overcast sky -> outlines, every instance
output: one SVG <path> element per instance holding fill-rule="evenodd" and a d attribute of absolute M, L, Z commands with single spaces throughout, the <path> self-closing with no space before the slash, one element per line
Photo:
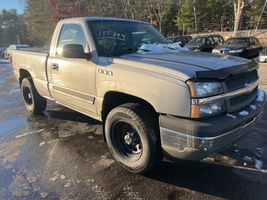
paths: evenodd
<path fill-rule="evenodd" d="M 19 13 L 22 13 L 24 9 L 25 5 L 24 0 L 0 0 L 0 10 L 5 9 L 17 9 Z"/>

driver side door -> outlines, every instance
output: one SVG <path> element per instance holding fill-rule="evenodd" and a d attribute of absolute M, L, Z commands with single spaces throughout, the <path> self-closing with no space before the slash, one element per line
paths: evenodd
<path fill-rule="evenodd" d="M 88 60 L 84 58 L 69 58 L 63 57 L 63 46 L 70 44 L 78 44 L 83 46 L 84 52 L 89 53 L 89 50 L 86 38 L 82 26 L 79 24 L 63 24 L 60 33 L 57 45 L 56 55 L 50 58 L 48 65 L 50 73 L 52 89 L 51 92 L 53 98 L 59 103 L 73 109 L 90 116 L 95 115 L 96 111 L 95 102 L 95 76 L 96 64 L 92 60 Z"/>

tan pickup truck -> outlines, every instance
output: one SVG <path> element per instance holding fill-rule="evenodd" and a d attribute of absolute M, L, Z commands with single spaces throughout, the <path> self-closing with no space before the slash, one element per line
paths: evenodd
<path fill-rule="evenodd" d="M 103 134 L 110 150 L 116 160 L 129 171 L 142 174 L 149 171 L 162 159 L 163 155 L 171 159 L 199 160 L 222 150 L 250 131 L 262 114 L 265 101 L 265 93 L 258 86 L 257 64 L 253 61 L 236 57 L 213 55 L 205 53 L 189 51 L 167 41 L 163 36 L 150 25 L 144 22 L 112 18 L 83 17 L 63 20 L 58 23 L 53 36 L 49 52 L 17 50 L 13 52 L 12 59 L 14 70 L 21 86 L 22 97 L 25 103 L 27 110 L 34 114 L 41 114 L 46 108 L 46 104 L 48 99 L 103 122 Z"/>

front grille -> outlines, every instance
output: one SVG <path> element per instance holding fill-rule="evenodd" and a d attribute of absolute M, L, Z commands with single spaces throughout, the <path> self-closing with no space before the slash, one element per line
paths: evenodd
<path fill-rule="evenodd" d="M 227 79 L 226 80 L 225 82 L 228 92 L 239 89 L 245 87 L 246 84 L 249 84 L 254 82 L 258 80 L 258 77 L 257 70 L 253 70 L 255 71 L 243 73 L 238 75 L 235 75 Z"/>
<path fill-rule="evenodd" d="M 258 75 L 256 70 L 255 70 L 251 72 L 248 72 L 233 76 L 229 78 L 225 81 L 226 88 L 228 92 L 229 92 L 243 88 L 247 85 L 257 81 L 258 79 Z M 249 105 L 256 97 L 258 88 L 256 87 L 252 92 L 240 95 L 227 100 L 227 111 L 229 112 L 233 112 L 241 109 Z"/>
<path fill-rule="evenodd" d="M 256 88 L 250 93 L 245 94 L 232 98 L 229 100 L 230 108 L 231 111 L 235 111 L 243 108 L 244 107 L 248 106 L 256 97 L 257 96 L 257 92 L 258 88 Z"/>

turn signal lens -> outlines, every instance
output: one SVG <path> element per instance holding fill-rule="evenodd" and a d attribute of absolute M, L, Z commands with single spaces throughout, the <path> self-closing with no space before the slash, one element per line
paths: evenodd
<path fill-rule="evenodd" d="M 194 118 L 199 118 L 206 117 L 214 115 L 219 114 L 225 111 L 225 103 L 223 102 L 218 102 L 209 104 L 196 105 L 192 105 L 191 108 L 191 117 Z"/>

